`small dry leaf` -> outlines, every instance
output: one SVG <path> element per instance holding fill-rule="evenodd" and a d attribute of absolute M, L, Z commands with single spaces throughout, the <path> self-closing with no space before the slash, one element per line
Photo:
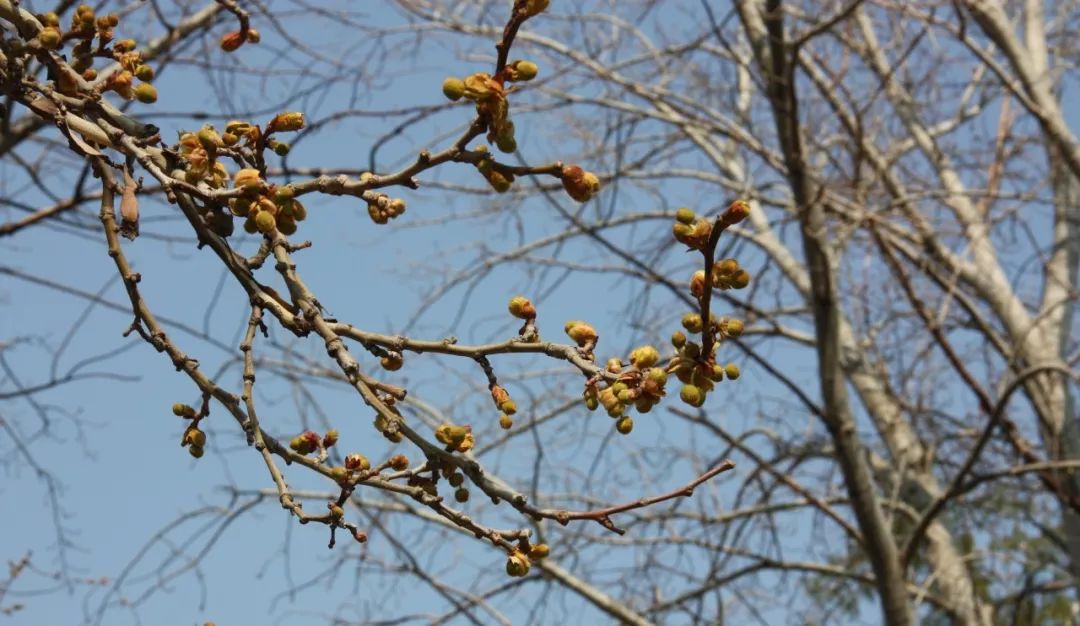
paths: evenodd
<path fill-rule="evenodd" d="M 136 193 L 137 186 L 135 181 L 131 176 L 126 167 L 123 172 L 124 180 L 124 187 L 121 202 L 120 209 L 122 220 L 120 228 L 120 234 L 130 240 L 134 240 L 139 235 L 139 211 Z"/>

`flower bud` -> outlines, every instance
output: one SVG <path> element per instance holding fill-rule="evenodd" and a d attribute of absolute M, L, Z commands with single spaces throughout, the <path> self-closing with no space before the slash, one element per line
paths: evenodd
<path fill-rule="evenodd" d="M 397 471 L 402 471 L 408 468 L 408 460 L 406 456 L 401 454 L 399 454 L 390 458 L 388 462 L 391 468 Z"/>
<path fill-rule="evenodd" d="M 731 286 L 735 289 L 742 289 L 749 285 L 751 278 L 750 274 L 745 270 L 740 270 L 731 278 Z"/>
<path fill-rule="evenodd" d="M 267 211 L 259 211 L 254 220 L 256 228 L 260 233 L 268 233 L 274 230 L 277 225 L 274 215 Z"/>
<path fill-rule="evenodd" d="M 364 455 L 353 453 L 345 457 L 345 467 L 351 471 L 365 471 L 370 469 L 370 462 Z"/>
<path fill-rule="evenodd" d="M 344 515 L 344 511 L 341 506 L 336 503 L 328 503 L 328 508 L 330 515 L 331 519 L 336 521 L 342 519 Z"/>
<path fill-rule="evenodd" d="M 681 322 L 683 326 L 688 332 L 696 334 L 701 332 L 704 326 L 700 314 L 696 313 L 687 313 L 682 317 Z M 685 345 L 685 337 L 683 337 L 683 342 Z"/>
<path fill-rule="evenodd" d="M 205 433 L 196 427 L 189 427 L 184 433 L 182 439 L 182 445 L 185 446 L 191 445 L 193 446 L 204 447 L 206 442 L 206 437 Z"/>
<path fill-rule="evenodd" d="M 306 123 L 302 112 L 284 112 L 278 114 L 272 119 L 267 128 L 267 132 L 281 132 L 296 131 L 302 129 Z"/>
<path fill-rule="evenodd" d="M 256 29 L 249 27 L 247 31 L 246 42 L 256 44 L 261 41 L 261 37 L 260 33 Z"/>
<path fill-rule="evenodd" d="M 598 336 L 594 328 L 590 325 L 582 321 L 570 321 L 565 324 L 564 329 L 567 335 L 576 342 L 579 347 L 583 347 L 591 342 L 595 342 Z"/>
<path fill-rule="evenodd" d="M 201 458 L 204 454 L 204 447 L 192 445 L 188 447 L 188 451 L 191 456 L 197 459 Z"/>
<path fill-rule="evenodd" d="M 245 42 L 245 38 L 241 32 L 237 31 L 233 31 L 225 34 L 220 41 L 220 46 L 223 51 L 228 52 L 232 52 L 238 49 Z"/>
<path fill-rule="evenodd" d="M 633 350 L 630 355 L 630 361 L 636 367 L 643 370 L 651 367 L 656 364 L 659 360 L 660 355 L 656 348 L 650 345 L 645 345 Z"/>
<path fill-rule="evenodd" d="M 59 48 L 62 40 L 62 36 L 60 30 L 54 26 L 48 26 L 40 31 L 37 36 L 37 37 L 43 48 L 50 50 L 54 50 Z"/>
<path fill-rule="evenodd" d="M 149 82 L 153 80 L 155 76 L 155 72 L 151 66 L 146 64 L 140 64 L 135 68 L 134 75 L 140 80 Z"/>
<path fill-rule="evenodd" d="M 742 320 L 734 319 L 728 319 L 724 328 L 725 334 L 731 337 L 740 337 L 743 333 L 744 327 L 744 323 Z"/>
<path fill-rule="evenodd" d="M 705 394 L 700 388 L 692 384 L 684 384 L 680 391 L 680 399 L 684 402 L 694 407 L 700 407 L 704 402 Z"/>
<path fill-rule="evenodd" d="M 462 487 L 457 489 L 456 489 L 454 493 L 455 501 L 459 503 L 464 503 L 468 501 L 470 494 L 467 488 Z"/>
<path fill-rule="evenodd" d="M 398 371 L 403 365 L 403 356 L 400 352 L 394 351 L 388 351 L 380 360 L 380 365 L 388 371 Z"/>
<path fill-rule="evenodd" d="M 734 380 L 738 379 L 741 374 L 739 367 L 733 363 L 729 363 L 724 367 L 726 375 L 730 380 Z"/>
<path fill-rule="evenodd" d="M 508 310 L 515 317 L 525 320 L 535 319 L 537 313 L 534 305 L 528 299 L 523 296 L 515 296 L 509 301 Z"/>
<path fill-rule="evenodd" d="M 509 77 L 511 81 L 529 81 L 535 78 L 538 73 L 538 66 L 533 62 L 525 60 L 520 60 L 509 64 L 508 68 L 510 68 Z"/>
<path fill-rule="evenodd" d="M 686 225 L 692 224 L 697 218 L 695 213 L 692 209 L 685 207 L 677 209 L 675 216 L 677 222 Z"/>
<path fill-rule="evenodd" d="M 195 416 L 196 412 L 194 408 L 184 403 L 175 403 L 172 407 L 173 414 L 179 417 L 191 418 Z"/>
<path fill-rule="evenodd" d="M 255 169 L 246 168 L 238 171 L 234 176 L 234 186 L 239 188 L 256 189 L 261 185 L 261 181 L 259 171 Z"/>
<path fill-rule="evenodd" d="M 345 483 L 348 478 L 348 468 L 340 466 L 335 467 L 331 468 L 330 473 L 331 477 L 338 483 Z"/>
<path fill-rule="evenodd" d="M 135 49 L 137 45 L 135 39 L 125 39 L 117 41 L 113 45 L 114 51 L 121 53 L 129 52 Z"/>
<path fill-rule="evenodd" d="M 449 77 L 444 80 L 442 87 L 442 90 L 445 96 L 452 101 L 457 101 L 464 95 L 465 89 L 465 83 L 461 79 L 454 77 Z"/>
<path fill-rule="evenodd" d="M 684 333 L 680 331 L 675 331 L 671 337 L 671 342 L 673 346 L 677 349 L 681 349 L 685 344 L 687 339 Z"/>
<path fill-rule="evenodd" d="M 691 294 L 698 298 L 702 298 L 707 291 L 707 287 L 705 281 L 705 274 L 704 270 L 696 270 L 692 276 L 689 285 Z"/>
<path fill-rule="evenodd" d="M 666 370 L 661 367 L 655 367 L 648 370 L 647 375 L 647 379 L 651 381 L 658 386 L 662 386 L 666 383 L 668 375 Z"/>
<path fill-rule="evenodd" d="M 721 222 L 726 225 L 731 225 L 736 224 L 744 220 L 750 214 L 750 206 L 745 200 L 736 200 L 730 204 L 726 210 L 721 214 Z"/>
<path fill-rule="evenodd" d="M 335 429 L 331 429 L 325 433 L 322 442 L 323 447 L 327 448 L 331 447 L 335 445 L 339 439 L 339 432 Z"/>
<path fill-rule="evenodd" d="M 530 568 L 530 563 L 529 559 L 524 553 L 519 550 L 514 550 L 508 557 L 506 565 L 506 570 L 507 574 L 513 577 L 522 577 L 526 575 Z"/>
<path fill-rule="evenodd" d="M 158 98 L 158 94 L 156 89 L 151 83 L 144 82 L 135 87 L 134 92 L 135 99 L 144 104 L 151 104 L 156 102 Z"/>
<path fill-rule="evenodd" d="M 616 421 L 616 428 L 619 433 L 624 435 L 628 434 L 632 431 L 633 427 L 633 420 L 630 416 L 625 416 Z"/>

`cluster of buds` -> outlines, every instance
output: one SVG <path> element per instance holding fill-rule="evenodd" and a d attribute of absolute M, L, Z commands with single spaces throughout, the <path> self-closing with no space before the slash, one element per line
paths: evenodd
<path fill-rule="evenodd" d="M 606 371 L 618 375 L 617 381 L 600 391 L 592 380 L 587 384 L 584 396 L 587 407 L 592 410 L 602 405 L 610 417 L 616 419 L 616 430 L 622 434 L 629 434 L 633 428 L 633 419 L 625 413 L 632 406 L 640 413 L 647 413 L 663 398 L 668 375 L 664 367 L 655 367 L 661 358 L 657 349 L 649 344 L 632 350 L 630 357 L 631 368 L 624 371 L 623 362 L 617 358 L 609 359 L 606 365 Z"/>
<path fill-rule="evenodd" d="M 228 52 L 232 52 L 236 50 L 245 43 L 258 43 L 261 37 L 258 31 L 250 27 L 245 31 L 234 31 L 224 34 L 220 41 L 220 46 L 223 51 Z"/>
<path fill-rule="evenodd" d="M 731 289 L 742 289 L 748 286 L 752 277 L 745 269 L 741 268 L 737 260 L 728 258 L 714 263 L 711 272 L 711 279 L 713 288 L 724 290 Z"/>
<path fill-rule="evenodd" d="M 338 440 L 338 431 L 334 429 L 330 429 L 321 439 L 318 434 L 312 431 L 306 431 L 290 440 L 289 448 L 301 455 L 306 455 L 320 450 L 324 450 L 334 446 Z"/>
<path fill-rule="evenodd" d="M 502 387 L 498 385 L 492 385 L 490 390 L 493 401 L 499 411 L 509 416 L 515 414 L 517 410 L 516 403 L 511 398 L 508 392 Z"/>
<path fill-rule="evenodd" d="M 204 432 L 198 428 L 200 418 L 195 408 L 189 405 L 182 403 L 177 403 L 172 406 L 173 415 L 186 419 L 193 420 L 191 424 L 186 427 L 181 439 L 181 447 L 187 447 L 192 457 L 197 459 L 203 457 L 206 440 L 206 436 Z"/>
<path fill-rule="evenodd" d="M 111 49 L 105 48 L 114 39 L 114 29 L 119 23 L 119 16 L 114 13 L 98 16 L 89 4 L 80 4 L 72 16 L 70 29 L 65 33 L 61 31 L 59 16 L 53 11 L 37 16 L 44 28 L 36 35 L 42 47 L 51 50 L 59 50 L 66 39 L 78 41 L 72 49 L 70 66 L 74 73 L 61 71 L 57 79 L 57 86 L 60 92 L 71 95 L 77 92 L 76 74 L 88 81 L 97 79 L 97 71 L 92 67 L 96 56 L 111 56 L 120 66 L 120 70 L 111 74 L 104 89 L 113 91 L 126 100 L 138 100 L 144 103 L 154 103 L 157 99 L 157 91 L 150 82 L 155 77 L 153 68 L 142 62 L 141 54 L 135 50 L 136 42 L 130 38 L 115 42 Z M 141 82 L 136 86 L 136 78 Z"/>
<path fill-rule="evenodd" d="M 506 565 L 506 571 L 509 576 L 516 577 L 522 577 L 526 575 L 530 569 L 533 562 L 547 558 L 550 553 L 550 548 L 546 543 L 529 544 L 528 540 L 523 538 L 519 541 L 519 545 L 508 553 L 508 559 Z"/>
<path fill-rule="evenodd" d="M 455 425 L 450 423 L 445 423 L 436 428 L 435 433 L 435 439 L 447 446 L 447 451 L 455 451 L 463 453 L 467 452 L 473 448 L 475 444 L 475 440 L 470 426 Z"/>
<path fill-rule="evenodd" d="M 486 145 L 480 144 L 473 151 L 481 156 L 475 164 L 478 171 L 495 191 L 499 193 L 504 193 L 509 190 L 515 179 L 513 173 L 506 169 L 500 167 L 496 164 L 495 160 L 488 155 L 488 149 Z"/>
<path fill-rule="evenodd" d="M 455 489 L 454 493 L 455 501 L 459 503 L 464 503 L 468 501 L 470 497 L 470 492 L 464 485 L 465 476 L 453 466 L 443 465 L 441 468 L 441 474 L 447 481 L 449 485 Z"/>
<path fill-rule="evenodd" d="M 677 209 L 675 216 L 676 220 L 672 227 L 674 238 L 693 249 L 704 250 L 710 240 L 713 230 L 713 224 L 707 220 L 698 216 L 692 209 L 685 207 Z M 718 218 L 718 226 L 723 229 L 743 221 L 750 214 L 750 206 L 745 200 L 736 200 L 730 204 Z"/>
<path fill-rule="evenodd" d="M 376 199 L 368 202 L 367 207 L 369 216 L 375 224 L 382 225 L 404 213 L 406 209 L 406 205 L 404 200 L 400 198 L 391 198 L 384 194 L 379 194 Z"/>
<path fill-rule="evenodd" d="M 230 210 L 233 215 L 246 218 L 244 224 L 244 231 L 250 233 L 270 233 L 276 230 L 287 236 L 296 233 L 297 223 L 307 218 L 307 209 L 295 196 L 295 189 L 290 185 L 268 187 L 266 193 L 259 193 L 261 182 L 258 171 L 253 169 L 244 169 L 237 172 L 234 182 L 235 187 L 248 189 L 250 195 L 231 199 L 229 203 Z"/>
<path fill-rule="evenodd" d="M 352 484 L 359 474 L 370 470 L 371 465 L 368 459 L 364 456 L 357 453 L 346 455 L 343 466 L 333 467 L 330 471 L 331 475 L 339 485 L 346 487 Z"/>
<path fill-rule="evenodd" d="M 181 442 L 181 447 L 187 447 L 191 456 L 197 459 L 203 457 L 206 440 L 206 436 L 204 432 L 198 428 L 195 424 L 190 424 L 183 434 Z"/>
<path fill-rule="evenodd" d="M 571 198 L 579 202 L 585 202 L 592 198 L 600 190 L 600 180 L 594 173 L 587 171 L 576 165 L 567 165 L 562 168 L 560 175 L 564 189 Z"/>
<path fill-rule="evenodd" d="M 685 207 L 676 210 L 676 221 L 672 228 L 675 239 L 693 249 L 703 250 L 707 245 L 712 233 L 712 225 L 708 220 L 698 217 L 692 209 Z"/>
<path fill-rule="evenodd" d="M 367 199 L 367 207 L 369 216 L 374 223 L 381 225 L 386 224 L 389 220 L 394 219 L 404 213 L 406 209 L 406 204 L 404 200 L 400 198 L 390 198 L 387 194 L 368 192 L 364 195 Z M 371 172 L 363 172 L 360 177 L 361 183 L 366 183 L 375 177 Z"/>
<path fill-rule="evenodd" d="M 135 49 L 135 41 L 130 39 L 116 41 L 113 47 L 113 55 L 122 69 L 110 76 L 106 84 L 106 88 L 114 91 L 123 98 L 127 100 L 136 99 L 143 103 L 148 104 L 156 102 L 158 95 L 155 87 L 150 83 L 155 75 L 153 68 L 142 62 L 141 53 Z M 78 54 L 80 46 L 86 44 L 89 51 L 89 41 L 85 41 L 76 46 L 74 52 Z M 85 78 L 92 75 L 92 67 L 82 71 Z M 135 78 L 141 81 L 138 85 L 134 85 Z"/>
<path fill-rule="evenodd" d="M 488 130 L 487 139 L 494 143 L 503 153 L 513 153 L 517 148 L 514 125 L 509 115 L 509 108 L 504 85 L 504 80 L 529 80 L 536 76 L 538 69 L 535 64 L 527 61 L 516 61 L 495 77 L 481 71 L 465 78 L 449 77 L 444 80 L 442 88 L 445 96 L 452 101 L 457 101 L 463 98 L 472 101 L 475 105 L 478 116 L 486 123 Z"/>
<path fill-rule="evenodd" d="M 731 289 L 742 289 L 749 285 L 751 276 L 746 270 L 742 269 L 734 259 L 725 259 L 714 264 L 711 273 L 711 288 L 706 287 L 707 276 L 705 270 L 697 270 L 692 274 L 689 284 L 689 288 L 692 295 L 700 299 L 712 289 L 726 290 Z"/>
<path fill-rule="evenodd" d="M 699 407 L 704 404 L 707 393 L 713 390 L 715 383 L 722 381 L 726 377 L 732 381 L 740 376 L 739 368 L 733 363 L 722 365 L 716 363 L 715 357 L 718 341 L 713 343 L 712 354 L 703 355 L 701 346 L 695 342 L 689 341 L 682 332 L 675 332 L 672 337 L 672 343 L 678 352 L 671 361 L 668 367 L 683 384 L 680 393 L 680 399 L 691 406 Z M 726 336 L 734 337 L 742 333 L 743 324 L 740 320 L 726 319 L 717 320 L 714 316 L 708 332 L 713 332 L 718 340 Z M 703 326 L 700 314 L 691 313 L 683 316 L 683 325 L 690 332 L 702 332 Z"/>

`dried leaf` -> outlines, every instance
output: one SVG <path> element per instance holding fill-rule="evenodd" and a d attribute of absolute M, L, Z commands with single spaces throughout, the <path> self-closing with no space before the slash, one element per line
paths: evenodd
<path fill-rule="evenodd" d="M 121 200 L 120 209 L 122 220 L 120 228 L 120 234 L 128 239 L 133 240 L 139 235 L 139 211 L 136 193 L 137 186 L 135 181 L 131 176 L 126 167 L 123 172 L 124 180 L 124 187 Z"/>

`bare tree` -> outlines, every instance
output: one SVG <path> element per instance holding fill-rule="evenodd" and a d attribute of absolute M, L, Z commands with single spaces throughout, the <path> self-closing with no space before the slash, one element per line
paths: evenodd
<path fill-rule="evenodd" d="M 64 74 L 82 34 L 66 28 L 51 51 L 42 20 L 1 2 L 5 106 L 0 154 L 40 203 L 3 195 L 16 216 L 0 228 L 9 241 L 50 226 L 56 237 L 106 239 L 128 302 L 3 263 L 5 276 L 136 316 L 129 330 L 160 351 L 199 388 L 199 402 L 177 405 L 189 450 L 238 438 L 263 458 L 272 486 L 231 481 L 220 505 L 197 508 L 153 536 L 131 565 L 166 572 L 150 585 L 120 575 L 89 616 L 99 621 L 124 592 L 145 599 L 194 569 L 228 526 L 275 498 L 297 518 L 375 538 L 360 547 L 340 546 L 318 581 L 344 575 L 419 582 L 438 599 L 435 614 L 382 596 L 368 608 L 338 607 L 333 620 L 545 623 L 581 612 L 627 623 L 838 622 L 1003 624 L 1076 623 L 1080 614 L 1080 436 L 1074 404 L 1080 153 L 1066 103 L 1075 83 L 1077 4 L 1070 2 L 625 2 L 565 3 L 484 1 L 398 0 L 391 9 L 324 8 L 302 2 L 125 10 L 117 30 L 145 18 L 141 64 L 180 65 L 204 81 L 217 109 L 154 115 L 155 106 L 126 112 L 106 103 L 123 95 L 123 48 L 100 49 L 115 65 L 83 80 Z M 280 211 L 327 212 L 336 195 L 363 206 L 362 216 L 414 251 L 401 263 L 374 254 L 363 267 L 421 289 L 413 311 L 404 311 L 375 276 L 362 289 L 393 321 L 350 325 L 341 295 L 316 287 L 318 256 L 332 244 L 290 236 L 308 227 Z M 155 316 L 120 237 L 137 201 L 139 244 L 199 247 L 225 269 L 218 292 L 234 291 L 232 321 L 213 328 L 183 314 Z M 0 347 L 7 403 L 30 403 L 88 375 L 112 353 L 23 382 L 6 353 L 30 334 Z M 283 114 L 344 92 L 386 95 L 415 79 L 436 93 L 446 73 L 446 100 L 383 108 L 355 96 L 329 114 Z M 319 162 L 316 147 L 353 123 L 380 119 L 362 166 Z M 342 388 L 363 398 L 387 441 L 375 445 L 332 417 Z M 506 551 L 510 579 L 482 563 L 459 569 L 431 564 L 450 562 L 470 534 Z M 149 565 L 151 548 L 198 520 L 210 520 L 198 543 Z M 263 428 L 273 403 L 259 393 L 286 393 L 301 420 Z M 297 32 L 299 19 L 366 63 L 328 53 Z M 400 52 L 406 41 L 417 50 L 452 50 L 459 59 L 428 72 L 426 57 Z M 549 315 L 606 321 L 567 323 L 571 344 L 550 343 Z M 289 488 L 299 464 L 323 477 L 321 487 Z M 11 429 L 14 457 L 33 460 L 33 439 Z M 246 173 L 225 181 L 213 168 L 224 161 Z M 173 144 L 152 133 L 159 128 L 191 131 Z M 405 440 L 421 461 L 402 461 L 394 440 Z M 229 210 L 250 220 L 250 237 L 233 228 Z M 212 318 L 218 296 L 205 289 L 198 301 Z M 513 294 L 511 317 L 486 307 Z M 583 404 L 618 417 L 601 427 Z M 657 362 L 672 379 L 661 404 Z M 501 504 L 460 505 L 472 492 Z M 410 211 L 383 190 L 405 188 Z M 570 153 L 596 175 L 561 162 Z M 208 355 L 181 350 L 180 334 Z M 35 407 L 45 433 L 51 408 Z M 226 338 L 242 310 L 241 337 Z M 102 223 L 87 220 L 94 202 Z"/>

